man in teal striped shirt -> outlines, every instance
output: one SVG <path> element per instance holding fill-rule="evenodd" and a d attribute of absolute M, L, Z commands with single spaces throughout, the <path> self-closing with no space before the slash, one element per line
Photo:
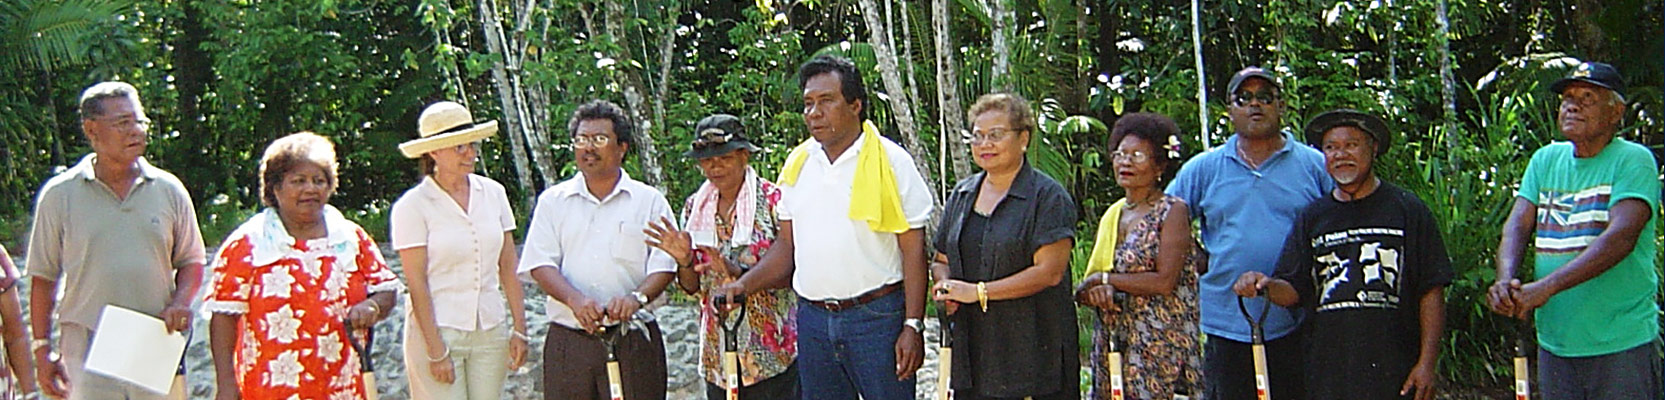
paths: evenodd
<path fill-rule="evenodd" d="M 1513 209 L 1505 225 L 1496 260 L 1497 281 L 1488 291 L 1488 303 L 1495 312 L 1519 318 L 1535 315 L 1540 348 L 1538 386 L 1544 399 L 1659 399 L 1662 392 L 1658 306 L 1654 303 L 1660 283 L 1653 264 L 1660 254 L 1653 239 L 1659 223 L 1652 218 L 1660 204 L 1661 186 L 1656 162 L 1646 147 L 1615 136 L 1625 115 L 1624 80 L 1611 65 L 1587 61 L 1550 87 L 1561 96 L 1557 122 L 1566 141 L 1551 143 L 1534 153 L 1522 180 Z M 1530 283 L 1514 278 L 1530 239 L 1534 249 L 1535 278 Z"/>

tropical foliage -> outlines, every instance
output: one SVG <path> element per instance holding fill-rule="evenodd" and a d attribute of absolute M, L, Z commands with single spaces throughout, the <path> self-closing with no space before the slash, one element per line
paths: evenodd
<path fill-rule="evenodd" d="M 541 189 L 573 174 L 564 118 L 578 103 L 598 97 L 629 107 L 644 134 L 627 169 L 679 199 L 700 181 L 695 165 L 682 157 L 697 119 L 716 111 L 740 115 L 766 148 L 754 164 L 770 176 L 788 148 L 805 139 L 794 74 L 797 64 L 818 53 L 850 55 L 863 68 L 872 96 L 867 115 L 913 153 L 940 191 L 975 170 L 965 158 L 963 110 L 978 94 L 1009 89 L 1034 100 L 1042 119 L 1032 156 L 1035 163 L 1067 185 L 1082 207 L 1081 237 L 1090 237 L 1097 215 L 1120 194 L 1106 170 L 1105 128 L 1126 112 L 1159 112 L 1179 121 L 1188 153 L 1219 143 L 1230 133 L 1222 100 L 1225 79 L 1242 66 L 1263 65 L 1282 74 L 1290 106 L 1283 124 L 1294 130 L 1308 117 L 1334 107 L 1352 107 L 1387 115 L 1404 139 L 1385 160 L 1385 177 L 1420 194 L 1438 214 L 1460 273 L 1449 292 L 1450 331 L 1443 373 L 1453 383 L 1496 386 L 1514 327 L 1480 305 L 1501 220 L 1530 151 L 1554 139 L 1553 98 L 1543 87 L 1577 60 L 1604 60 L 1616 64 L 1630 82 L 1628 127 L 1621 135 L 1660 150 L 1664 122 L 1665 10 L 1656 0 L 1293 0 L 1289 1 L 1061 0 L 630 0 L 368 0 L 232 1 L 13 0 L 0 7 L 0 166 L 10 173 L 0 177 L 0 241 L 14 248 L 27 225 L 30 200 L 41 182 L 88 151 L 74 113 L 77 93 L 93 82 L 117 78 L 138 85 L 154 120 L 151 158 L 187 181 L 212 238 L 259 206 L 254 186 L 257 157 L 270 139 L 299 130 L 319 131 L 337 141 L 345 175 L 335 205 L 355 212 L 368 228 L 383 229 L 387 204 L 417 179 L 414 164 L 394 151 L 397 143 L 412 137 L 421 106 L 442 99 L 462 101 L 479 117 L 503 120 L 504 131 L 482 151 L 483 173 L 506 183 L 522 211 Z"/>

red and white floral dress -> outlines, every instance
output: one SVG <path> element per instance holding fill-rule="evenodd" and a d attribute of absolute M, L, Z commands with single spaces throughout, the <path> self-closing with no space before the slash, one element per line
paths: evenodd
<path fill-rule="evenodd" d="M 225 242 L 213 262 L 205 306 L 212 313 L 239 315 L 235 353 L 235 372 L 242 399 L 365 399 L 365 389 L 357 353 L 349 343 L 344 323 L 349 307 L 366 299 L 371 292 L 397 291 L 402 285 L 386 263 L 373 239 L 358 225 L 342 217 L 332 206 L 324 210 L 327 233 L 325 238 L 302 241 L 288 235 L 274 209 L 265 209 L 238 228 Z"/>

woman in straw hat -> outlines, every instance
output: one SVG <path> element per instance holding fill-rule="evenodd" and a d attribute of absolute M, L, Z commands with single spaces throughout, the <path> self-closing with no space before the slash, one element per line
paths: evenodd
<path fill-rule="evenodd" d="M 512 234 L 516 221 L 503 185 L 489 178 L 474 173 L 479 141 L 496 133 L 497 121 L 475 122 L 465 106 L 447 101 L 428 105 L 418 120 L 420 137 L 398 146 L 407 158 L 418 158 L 424 179 L 394 202 L 391 213 L 391 236 L 409 285 L 409 314 L 405 321 L 404 350 L 411 396 L 416 399 L 500 399 L 508 371 L 521 367 L 528 349 L 522 290 L 514 272 L 518 262 Z"/>

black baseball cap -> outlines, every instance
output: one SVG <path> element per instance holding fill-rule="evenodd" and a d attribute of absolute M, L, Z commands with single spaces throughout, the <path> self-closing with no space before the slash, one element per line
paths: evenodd
<path fill-rule="evenodd" d="M 1576 81 L 1585 82 L 1611 90 L 1621 95 L 1625 93 L 1626 85 L 1623 78 L 1614 67 L 1606 63 L 1594 62 L 1583 62 L 1576 67 L 1565 77 L 1553 83 L 1550 87 L 1552 91 L 1558 94 L 1562 93 L 1569 84 Z"/>
<path fill-rule="evenodd" d="M 744 134 L 743 127 L 739 118 L 729 114 L 715 114 L 704 118 L 696 124 L 694 135 L 690 150 L 684 153 L 686 157 L 701 159 L 722 155 L 737 149 L 746 149 L 753 152 L 760 151 L 760 148 L 753 144 Z"/>
<path fill-rule="evenodd" d="M 1228 85 L 1227 96 L 1235 95 L 1239 86 L 1249 78 L 1262 78 L 1281 90 L 1281 85 L 1277 79 L 1269 71 L 1257 66 L 1251 66 L 1241 70 L 1234 74 Z"/>
<path fill-rule="evenodd" d="M 1351 126 L 1366 132 L 1372 136 L 1376 144 L 1375 156 L 1379 157 L 1386 152 L 1392 143 L 1392 133 L 1387 124 L 1382 118 L 1353 109 L 1337 109 L 1322 113 L 1313 118 L 1305 127 L 1304 134 L 1307 142 L 1313 146 L 1321 148 L 1324 134 L 1329 130 L 1339 126 Z"/>

